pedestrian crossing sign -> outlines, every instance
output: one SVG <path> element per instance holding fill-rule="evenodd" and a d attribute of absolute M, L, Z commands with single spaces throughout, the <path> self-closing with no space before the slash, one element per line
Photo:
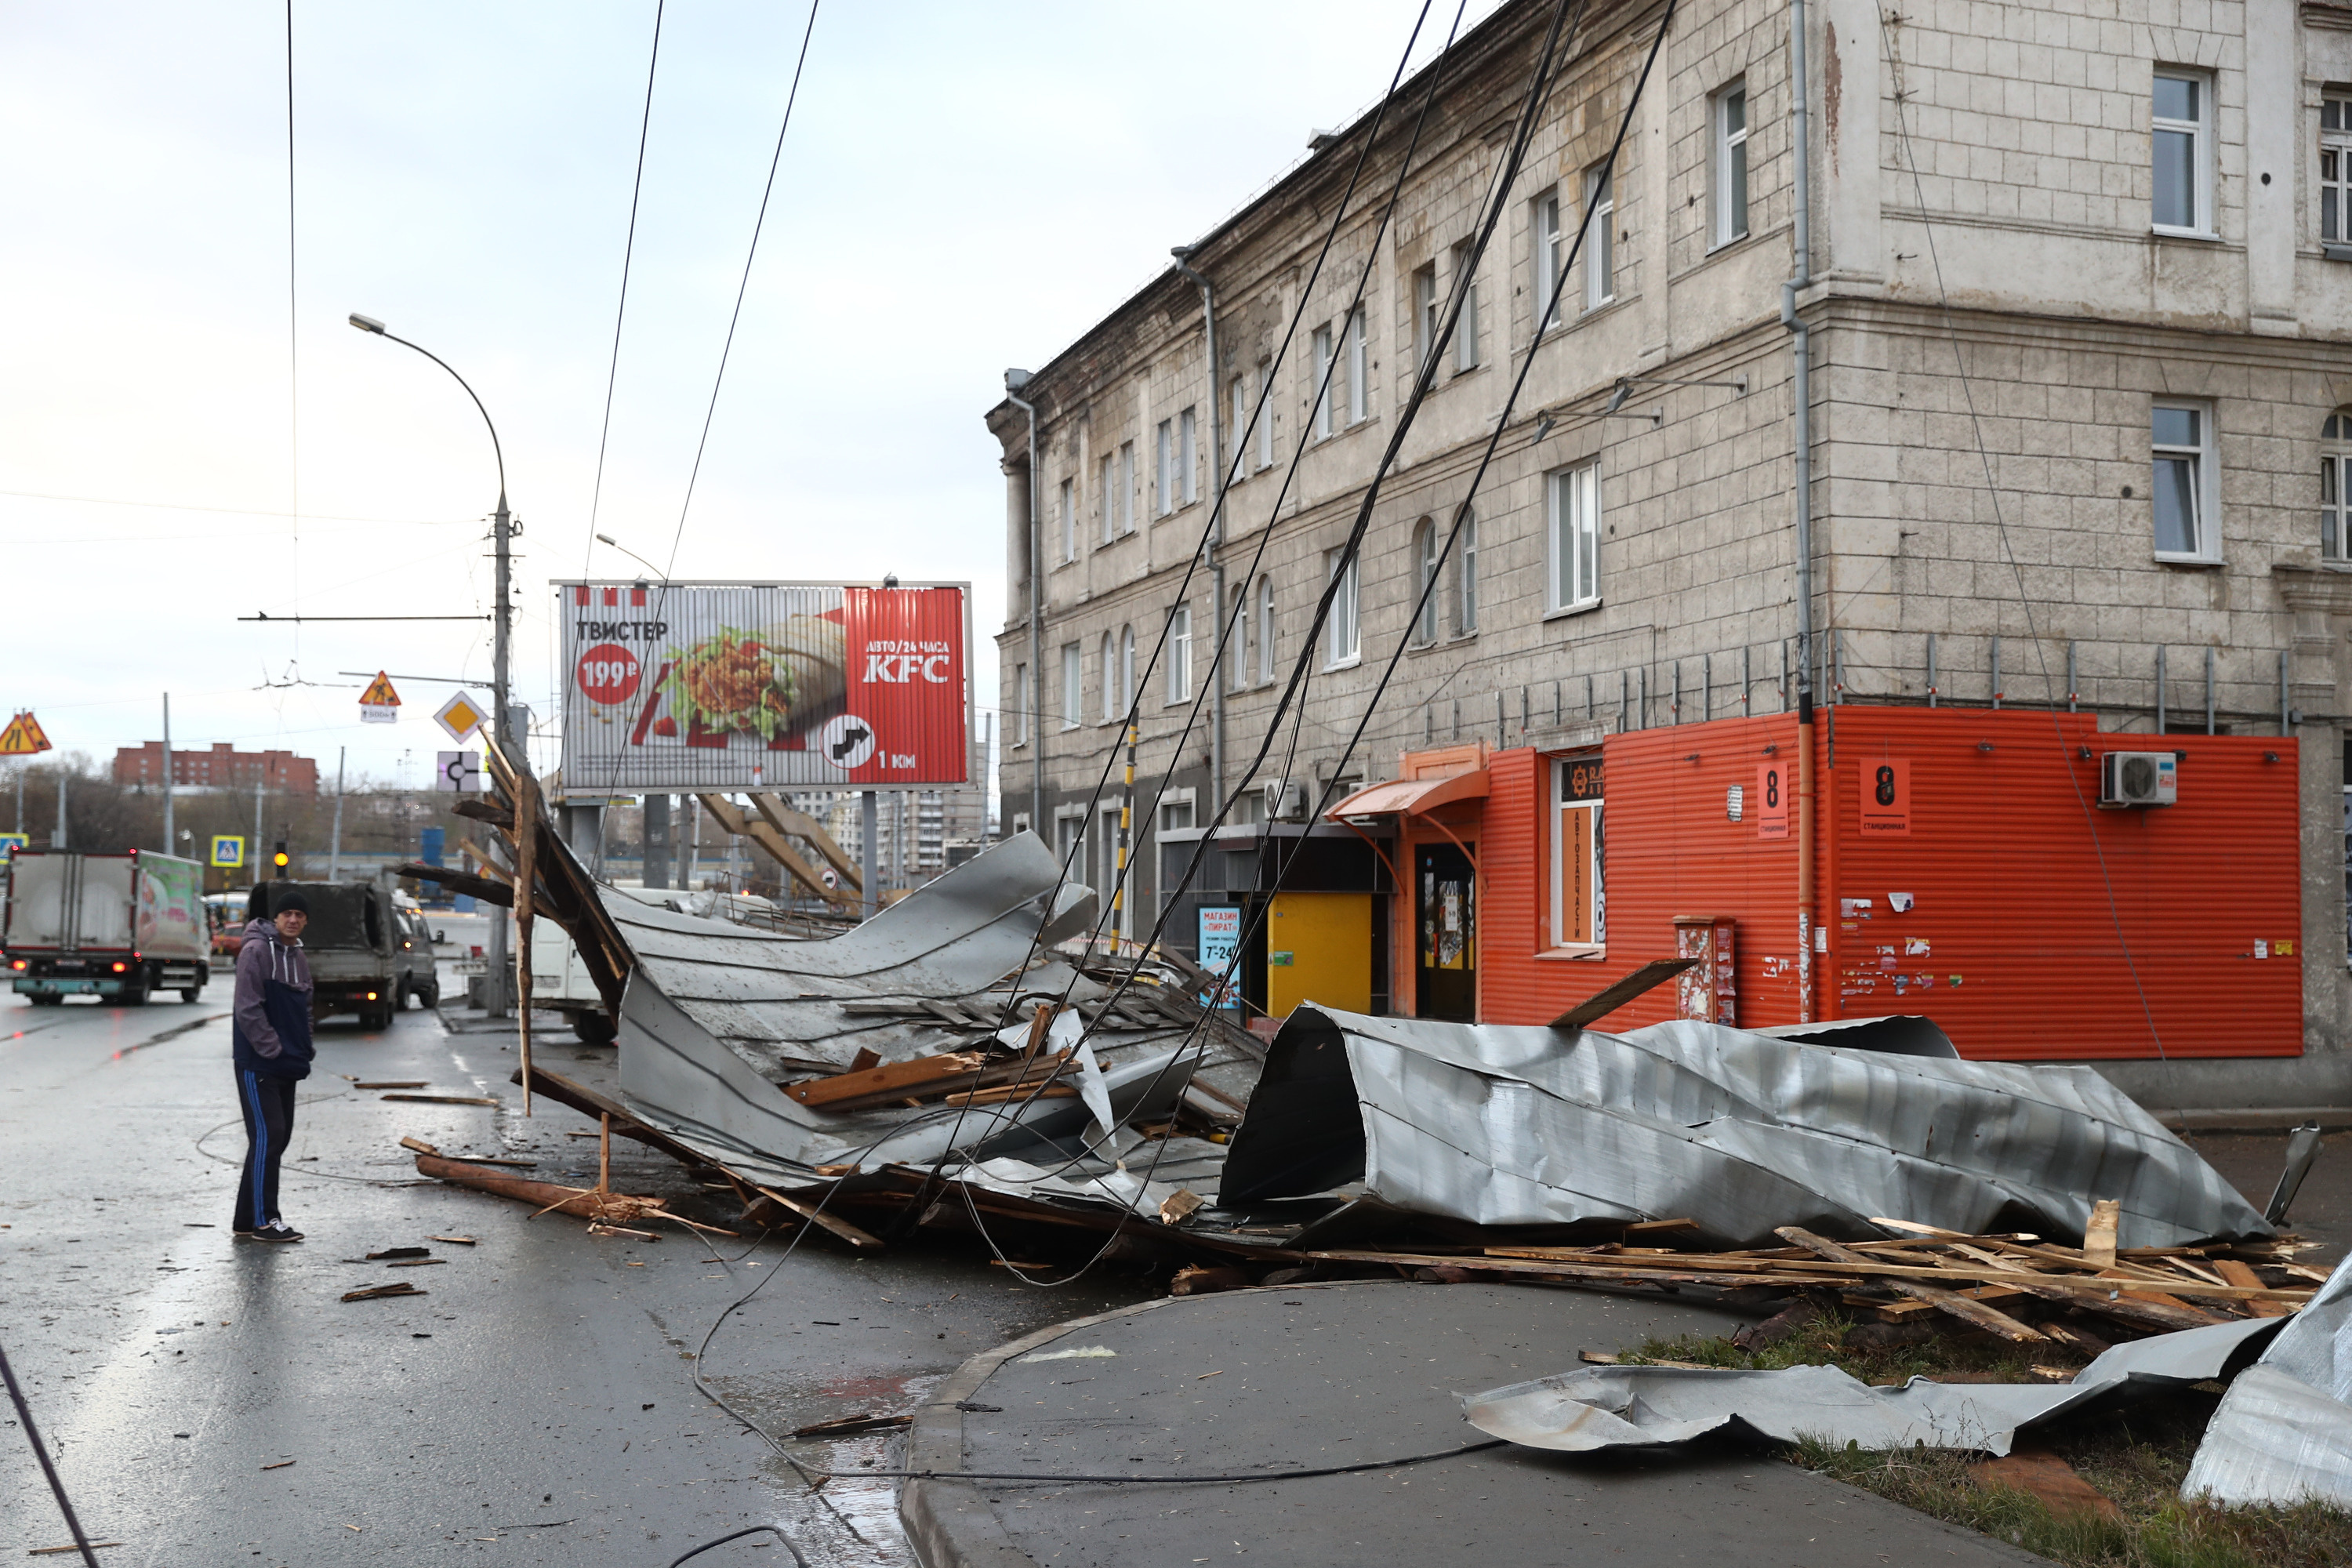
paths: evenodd
<path fill-rule="evenodd" d="M 0 833 L 0 852 L 11 851 L 15 849 L 27 847 L 29 844 L 29 836 L 20 832 Z"/>
<path fill-rule="evenodd" d="M 214 836 L 211 839 L 210 866 L 221 868 L 236 868 L 244 866 L 246 840 L 242 836 Z"/>
<path fill-rule="evenodd" d="M 53 749 L 31 710 L 21 710 L 15 714 L 4 731 L 0 731 L 0 755 L 28 755 Z"/>
<path fill-rule="evenodd" d="M 361 716 L 363 722 L 388 723 L 396 721 L 397 710 L 401 701 L 386 673 L 380 670 L 361 698 Z"/>

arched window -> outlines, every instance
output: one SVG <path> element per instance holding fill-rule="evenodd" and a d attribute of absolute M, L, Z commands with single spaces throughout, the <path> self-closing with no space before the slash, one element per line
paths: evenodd
<path fill-rule="evenodd" d="M 1136 687 L 1136 641 L 1132 626 L 1122 628 L 1120 657 L 1120 717 L 1124 716 L 1134 705 Z"/>
<path fill-rule="evenodd" d="M 1100 722 L 1108 724 L 1115 721 L 1123 710 L 1118 699 L 1119 684 L 1115 658 L 1115 645 L 1113 634 L 1107 630 L 1102 637 L 1100 646 L 1101 680 L 1101 701 Z"/>
<path fill-rule="evenodd" d="M 2330 415 L 2324 423 L 2321 472 L 2321 557 L 2329 562 L 2352 563 L 2352 407 Z"/>
<path fill-rule="evenodd" d="M 1439 535 L 1434 521 L 1424 517 L 1415 528 L 1413 554 L 1417 566 L 1414 586 L 1417 606 L 1413 626 L 1413 640 L 1423 645 L 1433 643 L 1437 639 L 1440 595 L 1434 585 L 1439 567 Z"/>
<path fill-rule="evenodd" d="M 1460 635 L 1468 636 L 1478 629 L 1478 526 L 1475 514 L 1465 514 L 1462 520 L 1458 548 L 1459 553 L 1457 628 Z"/>
<path fill-rule="evenodd" d="M 1258 672 L 1261 682 L 1271 683 L 1275 678 L 1276 649 L 1275 592 L 1270 574 L 1259 578 L 1257 597 L 1258 639 Z"/>
<path fill-rule="evenodd" d="M 1240 691 L 1247 688 L 1249 673 L 1249 623 L 1247 584 L 1242 582 L 1231 584 L 1227 590 L 1222 635 L 1227 638 L 1226 668 L 1229 690 Z"/>

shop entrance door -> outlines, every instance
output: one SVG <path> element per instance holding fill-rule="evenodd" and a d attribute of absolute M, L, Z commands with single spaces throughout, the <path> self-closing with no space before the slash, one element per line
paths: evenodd
<path fill-rule="evenodd" d="M 1415 857 L 1418 914 L 1416 1014 L 1421 1017 L 1474 1023 L 1476 1006 L 1475 877 L 1471 861 L 1462 849 L 1450 845 L 1420 845 Z"/>

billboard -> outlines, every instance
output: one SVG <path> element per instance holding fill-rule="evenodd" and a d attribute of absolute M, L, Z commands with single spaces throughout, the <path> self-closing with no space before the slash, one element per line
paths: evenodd
<path fill-rule="evenodd" d="M 902 584 L 572 582 L 556 584 L 564 688 L 562 781 L 566 795 L 863 787 L 932 787 L 967 782 L 971 721 L 971 636 L 966 584 Z"/>

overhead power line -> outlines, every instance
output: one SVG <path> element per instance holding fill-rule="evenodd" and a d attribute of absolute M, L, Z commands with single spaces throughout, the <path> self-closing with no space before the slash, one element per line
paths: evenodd
<path fill-rule="evenodd" d="M 657 0 L 626 236 L 608 375 L 607 392 L 602 418 L 589 528 L 590 541 L 583 554 L 593 551 L 617 375 L 617 369 L 634 252 L 634 237 L 637 220 L 666 0 Z M 583 575 L 587 574 L 587 563 L 583 560 Z"/>

